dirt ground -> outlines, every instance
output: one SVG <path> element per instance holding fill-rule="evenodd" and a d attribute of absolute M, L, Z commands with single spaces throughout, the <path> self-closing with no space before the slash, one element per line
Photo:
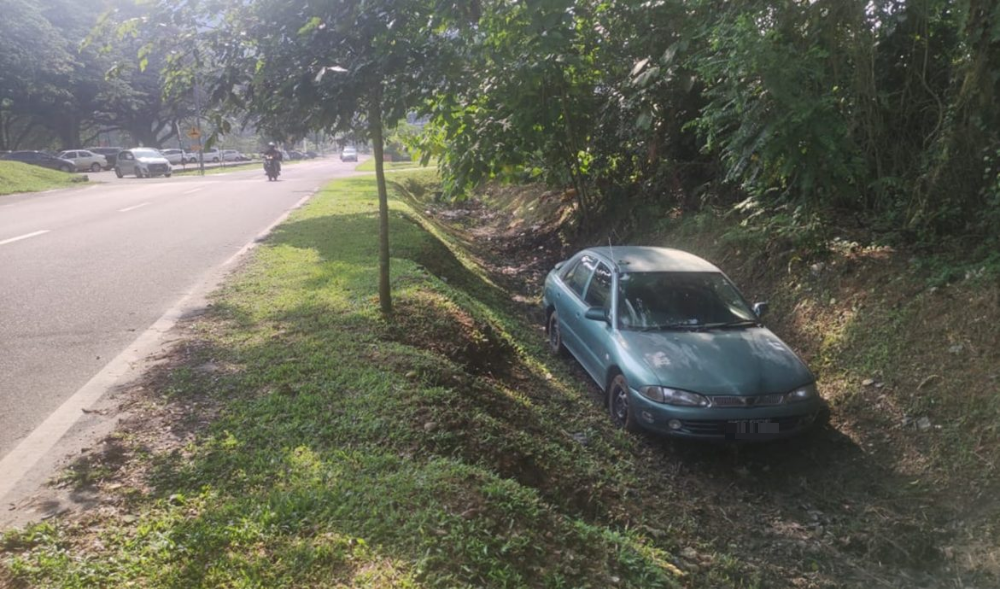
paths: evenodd
<path fill-rule="evenodd" d="M 921 439 L 936 432 L 898 406 L 892 391 L 909 383 L 893 382 L 878 370 L 870 378 L 852 374 L 830 379 L 823 392 L 833 402 L 830 423 L 801 438 L 759 445 L 737 446 L 681 442 L 646 436 L 643 447 L 665 483 L 688 494 L 696 505 L 694 516 L 704 537 L 716 547 L 753 564 L 761 574 L 761 586 L 824 587 L 984 588 L 999 586 L 995 524 L 998 508 L 991 476 L 969 483 L 932 465 L 930 455 L 944 444 Z M 535 318 L 540 331 L 544 321 L 538 301 L 545 276 L 553 266 L 578 248 L 562 236 L 560 207 L 569 206 L 555 192 L 532 195 L 550 209 L 540 217 L 552 220 L 528 225 L 520 215 L 472 201 L 454 208 L 442 205 L 425 209 L 424 213 L 473 245 L 476 255 L 528 316 Z M 901 269 L 877 253 L 828 278 L 844 300 L 810 316 L 810 305 L 803 305 L 791 319 L 772 322 L 771 328 L 814 364 L 823 361 L 823 343 L 861 304 L 875 304 L 872 270 L 887 274 Z M 762 291 L 777 287 L 760 268 L 740 267 L 740 252 L 731 252 L 730 267 L 723 268 L 740 284 Z M 590 388 L 594 404 L 603 404 L 601 391 L 594 384 Z M 802 294 L 806 302 L 827 296 L 827 290 L 815 289 L 821 294 Z M 583 369 L 570 359 L 578 379 L 590 382 Z M 811 322 L 811 329 L 796 328 L 795 322 Z M 987 304 L 984 313 L 995 313 L 995 306 Z"/>

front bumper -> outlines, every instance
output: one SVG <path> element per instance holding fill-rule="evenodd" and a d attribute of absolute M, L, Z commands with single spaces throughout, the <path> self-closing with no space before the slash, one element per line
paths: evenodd
<path fill-rule="evenodd" d="M 145 168 L 151 176 L 165 175 L 172 172 L 171 166 L 168 164 L 149 164 L 145 166 Z"/>
<path fill-rule="evenodd" d="M 630 388 L 630 405 L 637 423 L 647 430 L 674 437 L 711 440 L 754 441 L 764 441 L 790 437 L 804 433 L 814 425 L 825 408 L 824 402 L 820 399 L 771 406 L 730 408 L 679 407 L 653 402 Z"/>

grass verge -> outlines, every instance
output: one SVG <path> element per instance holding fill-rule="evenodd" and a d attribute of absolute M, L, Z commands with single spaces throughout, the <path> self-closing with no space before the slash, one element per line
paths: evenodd
<path fill-rule="evenodd" d="M 509 310 L 507 297 L 401 201 L 393 201 L 391 224 L 396 319 L 387 322 L 379 315 L 376 292 L 376 197 L 373 177 L 336 181 L 280 227 L 255 253 L 252 262 L 214 298 L 212 310 L 192 327 L 199 336 L 186 344 L 172 369 L 152 384 L 149 401 L 171 415 L 188 406 L 192 418 L 210 413 L 215 417 L 183 446 L 157 452 L 126 433 L 116 439 L 124 467 L 90 469 L 85 481 L 101 490 L 106 508 L 79 521 L 48 522 L 3 536 L 0 578 L 31 586 L 256 587 L 656 587 L 705 586 L 752 587 L 758 582 L 740 573 L 742 564 L 701 545 L 688 514 L 694 511 L 680 491 L 667 488 L 642 457 L 637 440 L 614 430 L 580 384 L 547 358 L 536 330 Z M 426 172 L 408 185 L 431 182 Z"/>
<path fill-rule="evenodd" d="M 384 162 L 384 169 L 388 171 L 405 170 L 425 168 L 433 168 L 437 165 L 433 162 L 429 163 L 428 166 L 422 166 L 419 161 L 394 161 L 392 162 Z M 375 159 L 370 157 L 365 161 L 360 163 L 355 169 L 355 171 L 375 172 Z"/>
<path fill-rule="evenodd" d="M 0 161 L 0 195 L 29 192 L 36 192 L 58 188 L 67 187 L 83 181 L 83 177 L 65 173 L 19 162 L 5 161 Z"/>

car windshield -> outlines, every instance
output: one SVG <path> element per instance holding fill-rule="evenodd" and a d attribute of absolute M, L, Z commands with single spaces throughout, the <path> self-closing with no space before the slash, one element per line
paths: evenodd
<path fill-rule="evenodd" d="M 160 153 L 153 149 L 133 149 L 133 154 L 138 158 L 147 157 L 145 158 L 156 157 L 162 157 Z"/>
<path fill-rule="evenodd" d="M 618 321 L 621 328 L 645 330 L 679 328 L 697 328 L 746 324 L 756 321 L 756 317 L 736 288 L 723 274 L 716 272 L 645 272 L 641 273 L 625 273 L 619 278 Z"/>

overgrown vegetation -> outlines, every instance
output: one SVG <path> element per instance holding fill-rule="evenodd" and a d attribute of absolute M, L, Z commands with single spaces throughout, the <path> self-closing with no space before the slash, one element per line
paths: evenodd
<path fill-rule="evenodd" d="M 670 211 L 722 207 L 795 232 L 812 223 L 830 238 L 833 226 L 866 232 L 864 241 L 929 246 L 950 242 L 966 251 L 985 242 L 996 250 L 1000 210 L 997 193 L 998 113 L 995 99 L 1000 69 L 1000 4 L 958 0 L 882 0 L 875 2 L 802 2 L 797 0 L 618 2 L 547 0 L 529 3 L 481 2 L 476 27 L 463 37 L 466 63 L 459 78 L 428 108 L 433 117 L 422 147 L 441 158 L 448 192 L 459 196 L 485 179 L 521 181 L 532 178 L 574 189 L 581 215 L 595 219 L 637 210 L 665 217 Z"/>
<path fill-rule="evenodd" d="M 74 175 L 18 162 L 0 161 L 0 195 L 27 192 L 35 192 L 68 186 L 78 182 L 82 179 Z"/>

